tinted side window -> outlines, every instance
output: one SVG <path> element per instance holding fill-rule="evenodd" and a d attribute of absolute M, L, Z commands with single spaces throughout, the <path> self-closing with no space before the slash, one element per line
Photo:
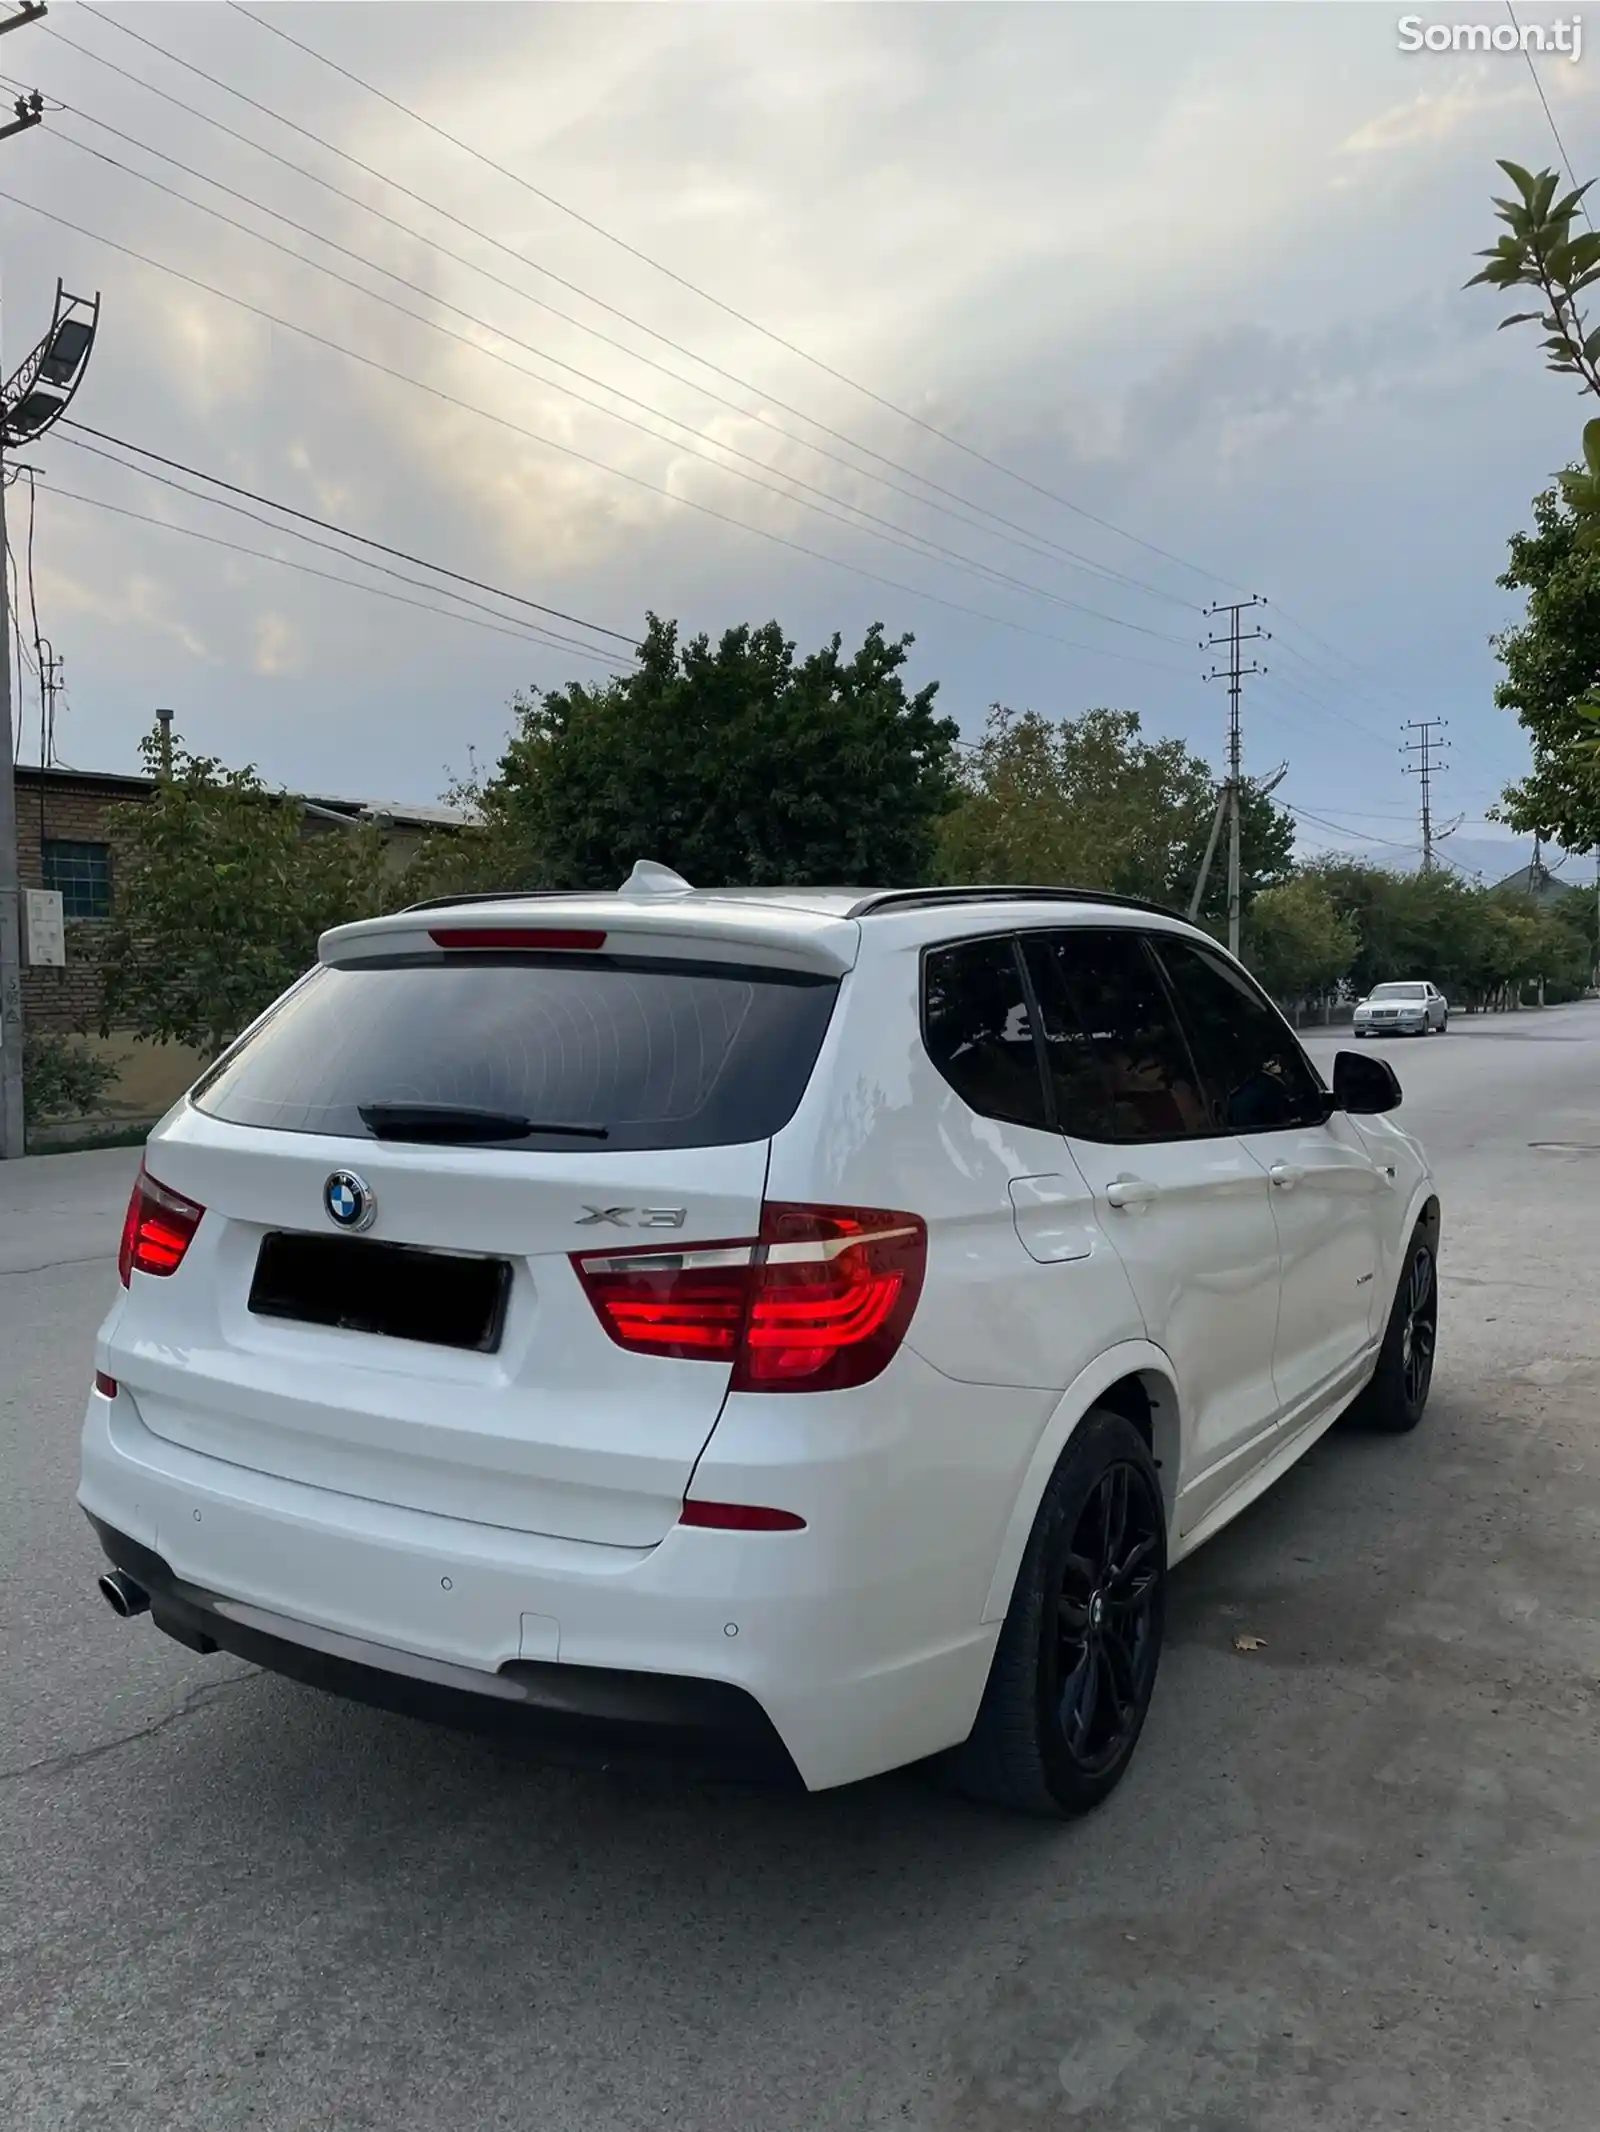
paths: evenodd
<path fill-rule="evenodd" d="M 1220 959 L 1182 941 L 1162 940 L 1156 950 L 1170 978 L 1218 1127 L 1244 1134 L 1322 1122 L 1327 1112 L 1322 1087 L 1305 1056 L 1280 1017 L 1241 974 Z"/>
<path fill-rule="evenodd" d="M 967 1105 L 981 1115 L 1049 1130 L 1044 1092 L 1015 942 L 1008 938 L 975 940 L 931 952 L 925 957 L 923 1017 L 925 1046 L 936 1068 Z"/>
<path fill-rule="evenodd" d="M 1197 1084 L 1197 1075 L 1160 974 L 1139 935 L 1130 931 L 1098 932 L 1076 929 L 1028 936 L 1025 951 L 1041 1007 L 1046 1049 L 1061 1131 L 1099 1141 L 1134 1142 L 1178 1138 L 1214 1130 Z"/>

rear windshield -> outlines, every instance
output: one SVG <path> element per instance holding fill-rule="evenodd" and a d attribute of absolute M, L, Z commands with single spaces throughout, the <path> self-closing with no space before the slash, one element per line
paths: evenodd
<path fill-rule="evenodd" d="M 198 1084 L 192 1100 L 208 1114 L 239 1125 L 356 1138 L 373 1138 L 359 1111 L 374 1104 L 459 1105 L 511 1114 L 552 1126 L 605 1128 L 605 1144 L 622 1149 L 668 1149 L 730 1144 L 768 1137 L 789 1121 L 812 1071 L 836 996 L 837 982 L 732 966 L 564 956 L 547 960 L 526 956 L 321 969 Z M 534 1132 L 501 1146 L 573 1148 L 571 1137 Z"/>

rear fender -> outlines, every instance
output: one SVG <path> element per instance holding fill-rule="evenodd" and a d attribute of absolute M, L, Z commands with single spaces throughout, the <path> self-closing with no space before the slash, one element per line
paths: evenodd
<path fill-rule="evenodd" d="M 1021 1562 L 1045 1490 L 1073 1433 L 1107 1390 L 1130 1375 L 1141 1376 L 1150 1394 L 1153 1410 L 1153 1452 L 1158 1464 L 1170 1530 L 1180 1487 L 1181 1453 L 1185 1430 L 1172 1364 L 1166 1353 L 1147 1341 L 1127 1341 L 1106 1350 L 1081 1372 L 1060 1398 L 1040 1438 L 1026 1472 L 1004 1536 L 982 1617 L 986 1623 L 1003 1619 L 1009 1606 Z"/>

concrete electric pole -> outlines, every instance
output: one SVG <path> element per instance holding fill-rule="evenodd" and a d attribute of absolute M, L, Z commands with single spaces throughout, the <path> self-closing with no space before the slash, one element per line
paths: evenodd
<path fill-rule="evenodd" d="M 0 1159 L 19 1159 L 25 1152 L 23 1085 L 25 1034 L 22 995 L 23 912 L 14 771 L 15 757 L 10 653 L 11 629 L 9 578 L 0 567 Z M 73 297 L 58 280 L 52 326 L 0 391 L 0 555 L 4 554 L 5 453 L 42 435 L 69 405 L 83 377 L 97 331 L 100 299 Z M 0 33 L 44 11 L 40 8 L 0 23 Z"/>
<path fill-rule="evenodd" d="M 1411 759 L 1406 763 L 1406 774 L 1418 775 L 1421 781 L 1420 827 L 1421 831 L 1422 869 L 1425 873 L 1433 871 L 1435 840 L 1431 803 L 1433 778 L 1442 772 L 1442 758 L 1450 743 L 1436 737 L 1446 729 L 1448 721 L 1440 719 L 1425 719 L 1420 721 L 1407 721 L 1404 730 L 1417 733 L 1418 739 L 1402 744 L 1400 752 Z"/>
<path fill-rule="evenodd" d="M 17 1159 L 26 1151 L 23 1106 L 23 1021 L 21 987 L 22 913 L 14 773 L 15 754 L 11 692 L 9 578 L 5 565 L 4 474 L 3 447 L 9 436 L 8 426 L 0 422 L 0 1159 Z M 15 99 L 15 121 L 0 129 L 0 139 L 31 129 L 43 120 L 42 98 L 36 93 Z M 21 0 L 17 10 L 0 19 L 0 36 L 38 19 L 47 11 L 42 0 Z M 7 387 L 4 416 L 10 416 L 10 395 Z"/>
<path fill-rule="evenodd" d="M 1219 804 L 1218 823 L 1225 806 L 1229 832 L 1227 874 L 1228 946 L 1236 958 L 1240 952 L 1241 922 L 1241 856 L 1240 805 L 1242 785 L 1241 685 L 1243 677 L 1266 671 L 1253 662 L 1247 666 L 1240 664 L 1243 644 L 1264 639 L 1270 634 L 1259 629 L 1241 633 L 1241 613 L 1266 603 L 1258 596 L 1235 603 L 1216 603 L 1206 611 L 1209 617 L 1228 616 L 1228 630 L 1202 641 L 1202 648 L 1227 647 L 1228 666 L 1213 669 L 1204 677 L 1208 680 L 1227 679 L 1229 694 L 1228 770 Z M 1205 871 L 1217 833 L 1215 823 Z"/>

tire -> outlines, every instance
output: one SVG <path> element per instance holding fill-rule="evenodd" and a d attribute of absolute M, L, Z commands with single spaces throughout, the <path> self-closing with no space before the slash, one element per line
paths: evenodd
<path fill-rule="evenodd" d="M 1366 1429 L 1389 1434 L 1409 1433 L 1420 1422 L 1428 1399 L 1436 1353 L 1438 1286 L 1433 1234 L 1420 1222 L 1410 1238 L 1374 1376 L 1350 1411 L 1353 1422 Z"/>
<path fill-rule="evenodd" d="M 1094 1809 L 1116 1787 L 1130 1762 L 1147 1713 L 1159 1662 L 1166 1582 L 1166 1514 L 1157 1470 L 1142 1436 L 1124 1416 L 1094 1408 L 1075 1431 L 1045 1491 L 1025 1552 L 973 1731 L 946 1766 L 957 1788 L 976 1800 L 1040 1818 L 1071 1818 Z"/>

